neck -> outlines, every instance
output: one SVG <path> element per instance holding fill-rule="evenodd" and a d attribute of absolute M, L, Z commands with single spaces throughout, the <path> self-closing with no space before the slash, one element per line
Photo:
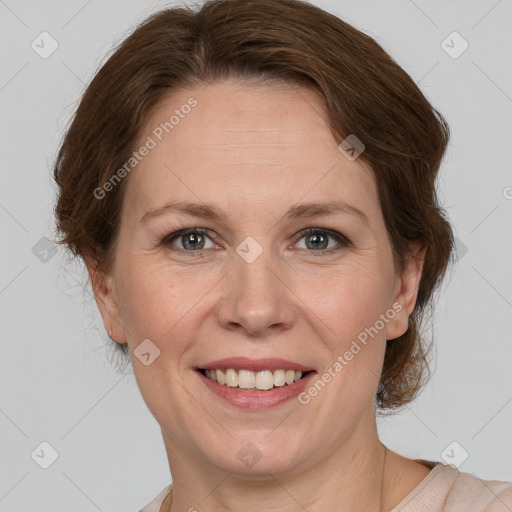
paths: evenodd
<path fill-rule="evenodd" d="M 359 440 L 355 435 L 309 466 L 295 467 L 290 472 L 279 474 L 267 473 L 249 476 L 221 470 L 197 459 L 164 436 L 173 479 L 173 492 L 160 511 L 171 512 L 196 509 L 205 512 L 212 512 L 220 510 L 254 512 L 263 510 L 289 512 L 300 510 L 335 510 L 339 512 L 352 512 L 358 510 L 373 512 L 383 512 L 386 496 L 386 449 L 379 439 L 375 428 L 370 440 L 367 435 Z"/>

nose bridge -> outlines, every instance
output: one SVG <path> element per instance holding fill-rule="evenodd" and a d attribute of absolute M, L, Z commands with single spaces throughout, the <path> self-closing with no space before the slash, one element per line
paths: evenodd
<path fill-rule="evenodd" d="M 240 289 L 236 290 L 237 293 L 243 291 L 243 298 L 246 300 L 251 297 L 262 296 L 266 295 L 268 299 L 276 300 L 276 293 L 280 291 L 275 289 L 277 285 L 275 274 L 276 270 L 272 273 L 271 269 L 277 269 L 279 258 L 269 243 L 263 246 L 250 237 L 250 240 L 246 240 L 239 245 L 236 250 L 237 254 L 234 257 L 235 273 L 237 276 L 236 282 L 240 284 Z M 253 292 L 248 294 L 244 292 Z"/>
<path fill-rule="evenodd" d="M 227 285 L 219 313 L 219 320 L 225 328 L 233 328 L 244 329 L 251 334 L 262 334 L 266 329 L 279 327 L 285 329 L 291 327 L 295 314 L 293 304 L 287 288 L 277 276 L 282 273 L 284 263 L 270 244 L 270 237 L 261 238 L 259 243 L 255 238 L 247 237 L 236 248 L 236 253 L 233 253 L 233 267 L 227 280 Z"/>

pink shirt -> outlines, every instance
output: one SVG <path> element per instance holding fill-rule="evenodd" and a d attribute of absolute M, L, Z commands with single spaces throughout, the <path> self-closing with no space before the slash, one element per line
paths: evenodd
<path fill-rule="evenodd" d="M 482 480 L 469 473 L 461 472 L 454 466 L 432 461 L 416 460 L 432 469 L 425 479 L 395 507 L 390 512 L 512 512 L 512 482 L 507 482 L 491 480 Z M 138 512 L 158 512 L 162 503 L 171 490 L 173 484 L 170 484 L 150 503 Z"/>

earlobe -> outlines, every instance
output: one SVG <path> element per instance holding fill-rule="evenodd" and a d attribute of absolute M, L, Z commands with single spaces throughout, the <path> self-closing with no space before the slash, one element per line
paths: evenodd
<path fill-rule="evenodd" d="M 400 311 L 396 314 L 394 319 L 388 326 L 386 334 L 388 340 L 396 339 L 406 333 L 409 327 L 410 318 L 415 308 L 424 262 L 426 251 L 426 245 L 420 242 L 414 242 L 410 247 L 410 254 L 408 260 L 407 265 L 402 274 L 398 279 L 398 291 L 393 300 L 393 304 L 398 303 L 401 307 Z"/>
<path fill-rule="evenodd" d="M 92 258 L 86 257 L 86 264 L 90 279 L 92 288 L 97 306 L 102 318 L 104 327 L 110 338 L 118 343 L 122 344 L 126 342 L 126 336 L 122 321 L 116 293 L 114 281 L 112 275 L 107 275 L 99 269 L 96 263 Z"/>

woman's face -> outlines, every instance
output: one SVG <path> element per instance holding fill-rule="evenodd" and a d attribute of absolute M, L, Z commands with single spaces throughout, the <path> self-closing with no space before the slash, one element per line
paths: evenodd
<path fill-rule="evenodd" d="M 105 281 L 95 281 L 95 291 L 107 330 L 112 327 L 112 337 L 129 345 L 135 377 L 145 402 L 161 426 L 168 454 L 240 474 L 291 473 L 313 465 L 349 445 L 358 450 L 374 437 L 374 399 L 382 368 L 386 339 L 393 339 L 406 332 L 408 316 L 414 305 L 421 267 L 411 263 L 401 278 L 394 273 L 392 255 L 371 170 L 361 160 L 341 151 L 329 131 L 320 100 L 313 91 L 289 85 L 244 85 L 228 82 L 174 92 L 152 112 L 138 141 L 140 161 L 127 178 L 114 270 Z M 268 391 L 245 391 L 216 383 L 197 371 L 210 366 L 240 370 L 273 370 L 253 376 L 265 388 L 276 370 L 312 369 L 305 380 Z M 205 229 L 203 233 L 169 236 L 181 230 Z M 241 381 L 252 386 L 253 373 L 242 371 Z M 249 361 L 215 362 L 225 358 L 245 358 Z M 262 360 L 283 359 L 289 363 Z"/>

